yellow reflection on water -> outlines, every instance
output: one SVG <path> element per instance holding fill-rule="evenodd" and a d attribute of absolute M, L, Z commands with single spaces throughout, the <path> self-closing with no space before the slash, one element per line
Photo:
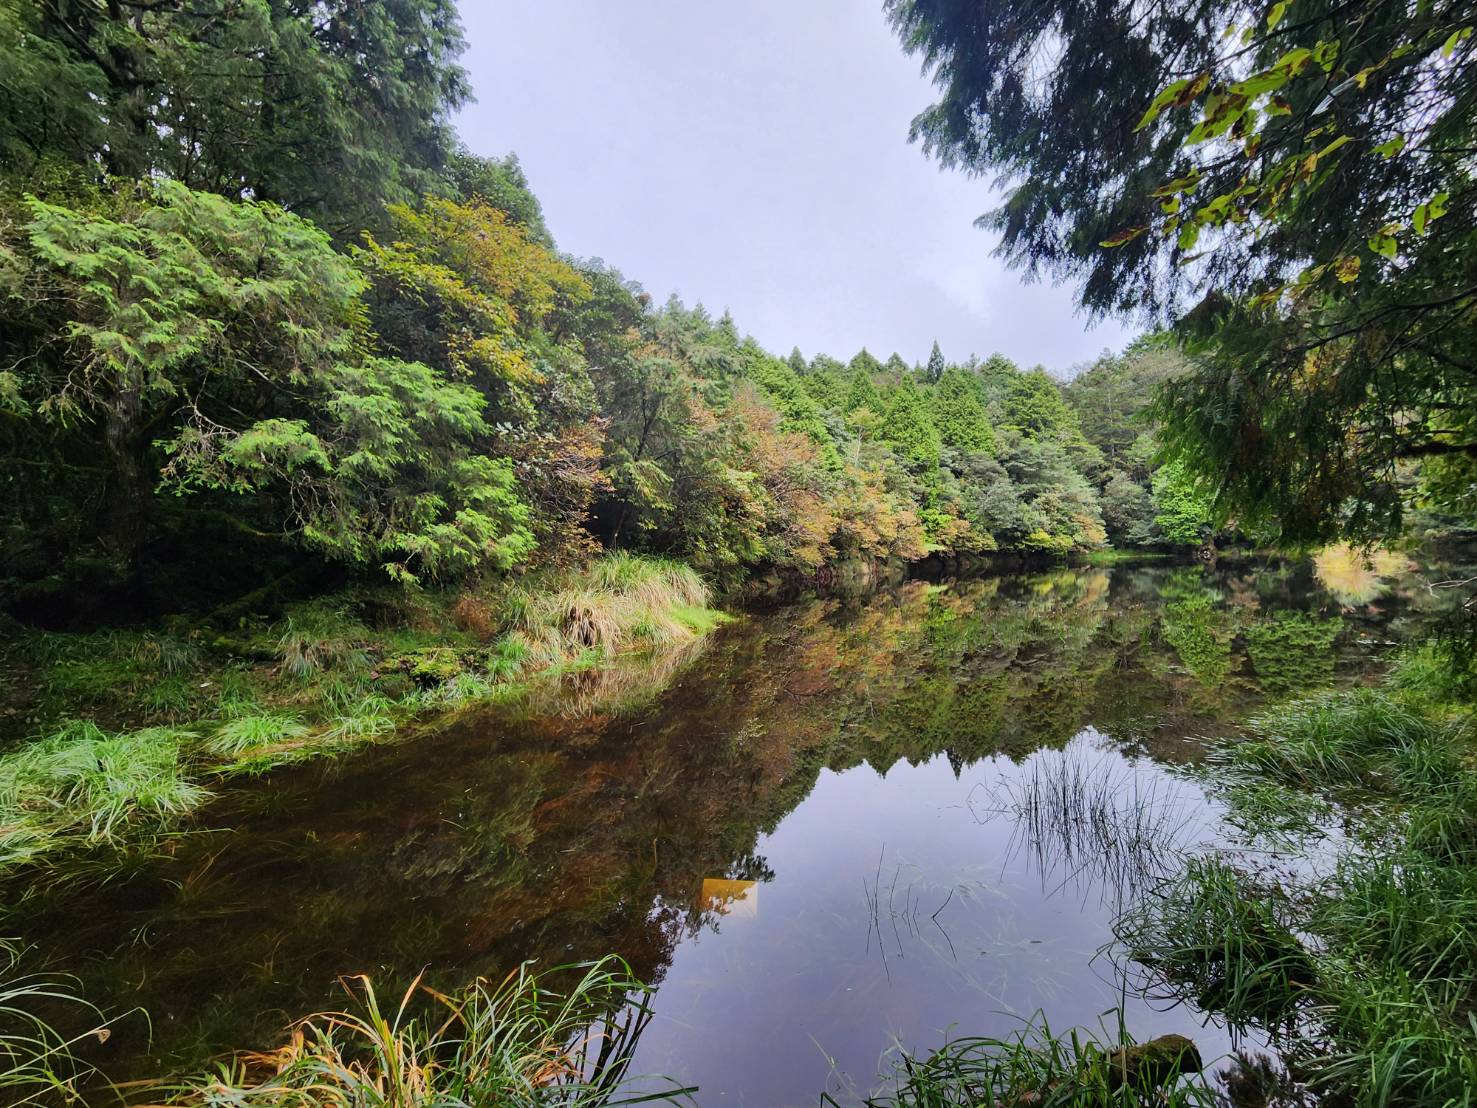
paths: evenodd
<path fill-rule="evenodd" d="M 704 908 L 737 918 L 756 918 L 758 907 L 757 901 L 758 887 L 756 881 L 706 878 L 702 881 L 701 901 Z"/>
<path fill-rule="evenodd" d="M 1319 582 L 1343 604 L 1360 605 L 1369 603 L 1385 594 L 1390 588 L 1389 579 L 1405 570 L 1409 564 L 1408 559 L 1400 552 L 1379 548 L 1365 549 L 1346 544 L 1335 544 L 1322 550 L 1314 556 L 1315 575 Z"/>

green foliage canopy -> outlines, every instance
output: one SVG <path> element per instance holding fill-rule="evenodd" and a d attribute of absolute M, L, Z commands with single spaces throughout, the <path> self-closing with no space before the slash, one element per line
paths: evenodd
<path fill-rule="evenodd" d="M 1146 9 L 1130 0 L 1091 5 L 1013 0 L 982 6 L 962 0 L 889 0 L 888 11 L 904 43 L 934 72 L 940 99 L 915 119 L 913 135 L 945 163 L 1001 177 L 1006 202 L 984 221 L 1001 233 L 1005 256 L 1028 271 L 1075 279 L 1086 309 L 1169 319 L 1195 344 L 1198 372 L 1174 379 L 1159 410 L 1169 447 L 1211 485 L 1218 515 L 1276 529 L 1288 541 L 1309 541 L 1343 533 L 1372 538 L 1399 530 L 1406 504 L 1399 479 L 1412 467 L 1470 469 L 1477 456 L 1476 400 L 1470 386 L 1477 300 L 1477 196 L 1470 157 L 1477 118 L 1477 41 L 1471 4 L 1316 0 L 1219 3 L 1191 0 Z M 1461 479 L 1428 482 L 1431 497 L 1448 504 Z"/>
<path fill-rule="evenodd" d="M 378 356 L 370 350 L 362 301 L 364 281 L 319 229 L 269 203 L 237 203 L 162 181 L 144 196 L 101 196 L 98 211 L 77 210 L 32 199 L 6 215 L 0 249 L 5 265 L 0 315 L 16 357 L 5 373 L 6 408 L 35 440 L 49 439 L 68 456 L 106 458 L 104 541 L 127 571 L 135 571 L 146 541 L 154 486 L 182 494 L 208 490 L 273 498 L 273 525 L 336 558 L 382 565 L 402 579 L 514 562 L 533 545 L 508 464 L 478 449 L 487 434 L 482 394 L 421 364 Z"/>
<path fill-rule="evenodd" d="M 0 164 L 23 169 L 50 158 L 124 179 L 158 173 L 198 190 L 274 202 L 340 230 L 376 224 L 381 205 L 443 189 L 439 174 L 451 149 L 449 117 L 471 94 L 457 60 L 465 45 L 453 0 L 399 0 L 370 4 L 334 0 L 318 4 L 228 0 L 194 0 L 187 4 L 124 0 L 107 3 L 62 3 L 55 0 L 4 0 L 0 16 Z"/>

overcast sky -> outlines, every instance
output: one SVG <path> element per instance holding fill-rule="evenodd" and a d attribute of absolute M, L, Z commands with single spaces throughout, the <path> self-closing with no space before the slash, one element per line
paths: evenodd
<path fill-rule="evenodd" d="M 906 140 L 910 118 L 932 101 L 932 89 L 886 25 L 879 0 L 624 0 L 461 0 L 470 48 L 465 58 L 478 100 L 457 121 L 462 136 L 478 154 L 518 153 L 560 248 L 581 257 L 603 257 L 662 301 L 671 291 L 716 313 L 731 309 L 739 328 L 782 356 L 793 347 L 848 358 L 864 345 L 881 358 L 895 350 L 911 363 L 924 360 L 935 337 L 951 360 L 999 351 L 1026 365 L 1041 363 L 1057 373 L 1127 341 L 1131 333 L 1111 322 L 1088 330 L 1066 287 L 1026 283 L 992 254 L 997 239 L 971 222 L 994 205 L 988 183 L 941 170 Z"/>

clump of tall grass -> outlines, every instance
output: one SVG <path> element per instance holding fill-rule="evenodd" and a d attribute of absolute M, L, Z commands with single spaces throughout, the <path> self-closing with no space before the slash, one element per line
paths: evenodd
<path fill-rule="evenodd" d="M 1471 642 L 1463 640 L 1437 639 L 1406 651 L 1398 658 L 1389 675 L 1389 684 L 1410 699 L 1427 706 L 1469 705 L 1477 701 L 1477 650 Z"/>
<path fill-rule="evenodd" d="M 1213 856 L 1190 858 L 1181 872 L 1150 895 L 1138 901 L 1114 923 L 1118 940 L 1145 975 L 1140 989 L 1156 999 L 1179 1000 L 1189 995 L 1202 1010 L 1222 1012 L 1234 1026 L 1273 1026 L 1286 1022 L 1316 979 L 1313 957 L 1294 934 L 1295 908 L 1280 889 L 1257 883 L 1223 859 Z"/>
<path fill-rule="evenodd" d="M 368 629 L 341 611 L 322 604 L 300 606 L 285 621 L 277 641 L 280 672 L 301 679 L 307 679 L 326 671 L 363 668 L 367 662 L 366 641 L 369 637 Z"/>
<path fill-rule="evenodd" d="M 692 1091 L 671 1086 L 643 1095 L 628 1088 L 628 1068 L 637 1040 L 651 1016 L 645 989 L 622 960 L 612 957 L 593 964 L 562 968 L 535 975 L 526 965 L 497 983 L 481 980 L 455 995 L 445 995 L 413 983 L 393 1008 L 382 1005 L 368 977 L 345 983 L 355 1001 L 352 1009 L 309 1016 L 293 1027 L 289 1043 L 275 1051 L 244 1056 L 219 1071 L 174 1090 L 177 1103 L 210 1108 L 278 1108 L 283 1105 L 379 1105 L 407 1108 L 460 1105 L 537 1106 L 577 1106 L 682 1101 Z M 563 990 L 557 982 L 576 974 L 574 984 Z"/>
<path fill-rule="evenodd" d="M 1295 785 L 1318 788 L 1345 785 L 1381 786 L 1393 759 L 1400 759 L 1407 768 L 1418 772 L 1424 758 L 1436 756 L 1430 752 L 1446 745 L 1447 739 L 1430 719 L 1382 690 L 1358 689 L 1326 693 L 1279 706 L 1251 721 L 1249 728 L 1253 737 L 1228 751 L 1232 767 L 1256 771 Z"/>
<path fill-rule="evenodd" d="M 189 777 L 184 750 L 198 736 L 181 728 L 155 727 L 124 734 L 107 734 L 89 721 L 71 721 L 49 736 L 0 758 L 0 865 L 26 860 L 68 836 L 80 836 L 93 843 L 117 841 L 126 828 L 139 824 L 162 825 L 193 810 L 210 797 L 210 792 Z"/>
<path fill-rule="evenodd" d="M 865 1099 L 867 1108 L 977 1108 L 981 1106 L 1015 1106 L 1037 1108 L 1137 1108 L 1150 1103 L 1167 1108 L 1209 1108 L 1219 1101 L 1199 1073 L 1203 1063 L 1193 1042 L 1177 1034 L 1137 1045 L 1121 1030 L 1116 1040 L 1078 1029 L 1056 1036 L 1039 1016 L 1009 1038 L 958 1038 L 922 1058 L 905 1053 L 895 1062 L 886 1089 Z M 835 1106 L 838 1102 L 826 1093 L 821 1103 Z"/>
<path fill-rule="evenodd" d="M 504 602 L 510 640 L 520 643 L 530 659 L 545 665 L 564 664 L 590 650 L 607 659 L 625 647 L 687 642 L 711 629 L 720 617 L 708 609 L 710 591 L 696 572 L 680 563 L 614 552 L 593 560 L 583 569 L 566 571 L 509 589 Z"/>
<path fill-rule="evenodd" d="M 347 711 L 334 717 L 327 725 L 324 734 L 329 740 L 365 740 L 393 731 L 396 725 L 393 715 L 394 705 L 387 697 L 369 696 L 360 700 Z"/>
<path fill-rule="evenodd" d="M 308 733 L 308 729 L 299 716 L 282 713 L 266 712 L 254 712 L 234 716 L 219 726 L 209 744 L 212 751 L 225 756 L 235 756 L 252 749 L 283 741 L 302 737 Z"/>

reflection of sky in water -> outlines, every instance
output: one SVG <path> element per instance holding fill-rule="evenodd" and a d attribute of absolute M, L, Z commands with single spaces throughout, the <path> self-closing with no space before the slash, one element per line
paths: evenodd
<path fill-rule="evenodd" d="M 1023 842 L 1020 821 L 1002 807 L 996 819 L 979 798 L 1019 796 L 1018 786 L 1063 767 L 1083 768 L 1086 787 L 1105 786 L 1088 821 L 1122 831 L 1102 809 L 1151 800 L 1143 862 L 1172 864 L 1173 843 L 1193 848 L 1211 828 L 1200 791 L 1146 761 L 1129 762 L 1088 730 L 1062 751 L 1042 751 L 1018 766 L 1003 757 L 967 766 L 958 778 L 942 755 L 916 767 L 900 762 L 882 777 L 867 766 L 822 774 L 814 790 L 757 848 L 774 872 L 752 913 L 726 915 L 677 948 L 634 1063 L 636 1072 L 663 1072 L 701 1088 L 701 1102 L 764 1105 L 814 1102 L 819 1090 L 849 1080 L 865 1092 L 896 1040 L 919 1050 L 937 1045 L 946 1034 L 1007 1035 L 1039 1009 L 1055 1029 L 1098 1025 L 1123 999 L 1111 959 L 1097 952 L 1111 937 L 1115 877 L 1122 877 L 1123 855 L 1108 858 L 1108 869 L 1088 862 L 1086 842 L 1068 869 L 1051 841 Z M 1140 1038 L 1176 1031 L 1193 1035 L 1209 1058 L 1229 1050 L 1231 1039 L 1186 1009 L 1159 1011 L 1128 996 L 1127 1028 Z"/>

